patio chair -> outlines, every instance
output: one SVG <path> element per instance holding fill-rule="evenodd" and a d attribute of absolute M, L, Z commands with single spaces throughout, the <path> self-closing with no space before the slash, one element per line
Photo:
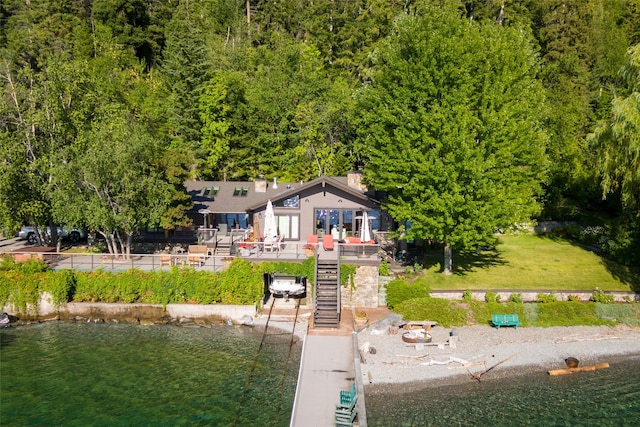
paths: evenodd
<path fill-rule="evenodd" d="M 173 259 L 171 255 L 167 254 L 163 254 L 161 255 L 160 256 L 160 262 L 161 266 L 165 266 L 166 265 L 171 266 L 173 263 Z"/>
<path fill-rule="evenodd" d="M 278 252 L 281 250 L 283 242 L 284 242 L 284 235 L 279 235 L 275 241 L 265 241 L 264 244 L 264 250 L 270 252 Z"/>

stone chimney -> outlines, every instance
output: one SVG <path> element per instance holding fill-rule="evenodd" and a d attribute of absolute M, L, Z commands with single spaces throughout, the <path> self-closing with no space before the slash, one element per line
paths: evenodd
<path fill-rule="evenodd" d="M 267 181 L 265 180 L 263 175 L 259 175 L 259 177 L 255 182 L 255 192 L 258 193 L 265 193 L 267 189 Z"/>
<path fill-rule="evenodd" d="M 347 173 L 347 180 L 348 186 L 359 190 L 365 192 L 367 191 L 367 186 L 362 183 L 362 172 L 360 171 L 351 171 Z"/>

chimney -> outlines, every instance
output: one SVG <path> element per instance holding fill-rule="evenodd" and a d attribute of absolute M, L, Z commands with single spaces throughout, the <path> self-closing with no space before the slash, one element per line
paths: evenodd
<path fill-rule="evenodd" d="M 259 175 L 259 177 L 255 182 L 255 192 L 258 193 L 265 193 L 267 189 L 267 183 L 263 175 Z"/>
<path fill-rule="evenodd" d="M 277 179 L 275 176 L 273 179 L 273 189 L 277 189 L 278 187 L 277 183 Z"/>
<path fill-rule="evenodd" d="M 361 191 L 366 192 L 368 187 L 362 183 L 362 171 L 351 171 L 347 173 L 347 183 L 349 187 L 357 189 Z"/>

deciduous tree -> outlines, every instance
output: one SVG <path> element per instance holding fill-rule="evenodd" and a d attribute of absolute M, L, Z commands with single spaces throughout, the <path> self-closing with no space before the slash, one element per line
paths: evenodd
<path fill-rule="evenodd" d="M 365 177 L 367 183 L 389 194 L 385 206 L 396 220 L 411 222 L 406 237 L 441 240 L 445 246 L 445 274 L 451 269 L 450 248 L 471 248 L 475 244 L 491 241 L 496 230 L 509 228 L 529 219 L 539 208 L 537 200 L 547 165 L 544 149 L 545 135 L 540 128 L 540 113 L 543 104 L 541 85 L 536 79 L 537 61 L 527 32 L 494 25 L 482 25 L 464 18 L 454 6 L 427 7 L 415 16 L 408 16 L 398 20 L 395 31 L 377 53 L 377 60 L 373 82 L 361 98 L 362 121 L 359 125 L 359 146 L 366 160 Z"/>

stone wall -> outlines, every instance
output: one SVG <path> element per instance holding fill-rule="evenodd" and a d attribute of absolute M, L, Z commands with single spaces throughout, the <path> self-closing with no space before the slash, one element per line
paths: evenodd
<path fill-rule="evenodd" d="M 341 291 L 342 305 L 348 307 L 374 308 L 378 307 L 379 294 L 378 283 L 378 279 L 379 275 L 377 266 L 358 266 L 353 280 L 353 286 L 346 287 L 341 287 Z"/>
<path fill-rule="evenodd" d="M 145 304 L 89 303 L 68 303 L 57 306 L 51 303 L 52 298 L 49 294 L 43 293 L 38 307 L 28 306 L 26 311 L 19 310 L 11 304 L 7 304 L 3 307 L 3 311 L 22 320 L 115 320 L 131 322 L 137 322 L 154 321 L 162 319 L 180 320 L 184 319 L 210 321 L 230 321 L 236 323 L 244 323 L 248 318 L 256 316 L 256 307 L 252 305 L 233 305 L 213 304 L 209 305 L 187 304 L 169 304 L 164 308 L 159 304 Z"/>

